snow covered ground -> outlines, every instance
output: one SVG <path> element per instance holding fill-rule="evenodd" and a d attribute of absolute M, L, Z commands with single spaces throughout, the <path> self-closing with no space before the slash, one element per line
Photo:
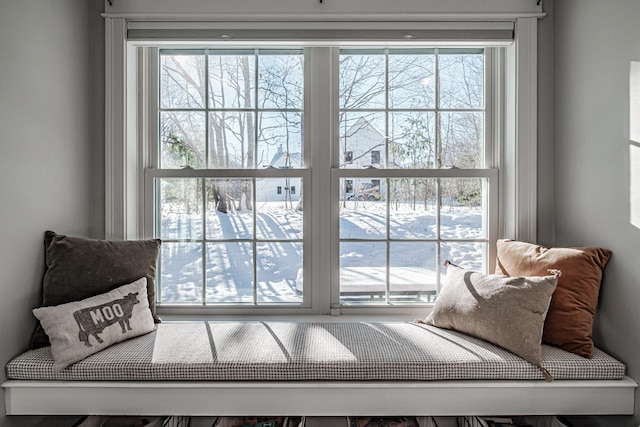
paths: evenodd
<path fill-rule="evenodd" d="M 206 221 L 204 225 L 201 212 L 184 213 L 167 207 L 161 227 L 163 241 L 160 267 L 160 299 L 163 303 L 202 304 L 205 292 L 207 304 L 228 303 L 273 303 L 298 303 L 302 301 L 302 224 L 303 212 L 284 207 L 282 202 L 258 203 L 254 222 L 253 211 L 232 211 L 226 214 L 212 210 L 206 213 Z M 447 259 L 466 268 L 482 270 L 486 243 L 463 241 L 486 238 L 481 208 L 443 206 L 440 216 L 440 244 L 429 240 L 438 238 L 435 210 L 431 206 L 426 210 L 420 205 L 401 204 L 390 209 L 388 222 L 386 204 L 382 202 L 348 202 L 341 208 L 340 221 L 340 277 L 345 299 L 370 298 L 385 292 L 388 264 L 390 289 L 397 296 L 406 291 L 415 301 L 423 301 L 436 291 L 437 266 Z M 254 261 L 258 286 L 253 287 Z M 254 252 L 252 240 L 254 232 L 258 240 Z M 387 228 L 391 242 L 374 240 L 386 238 Z M 416 298 L 417 292 L 421 292 L 422 297 Z"/>

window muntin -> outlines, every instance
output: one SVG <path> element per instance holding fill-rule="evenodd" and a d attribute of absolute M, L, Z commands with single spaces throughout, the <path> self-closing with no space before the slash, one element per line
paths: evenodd
<path fill-rule="evenodd" d="M 488 194 L 489 178 L 479 171 L 484 168 L 485 78 L 485 49 L 342 49 L 340 53 L 339 152 L 350 152 L 353 162 L 340 164 L 336 172 L 340 178 L 339 241 L 339 304 L 418 304 L 433 301 L 440 286 L 440 266 L 445 259 L 486 271 L 489 240 Z M 363 168 L 377 171 L 371 176 L 352 176 L 350 170 Z M 429 170 L 446 171 L 430 178 Z M 407 170 L 402 177 L 395 176 L 397 169 Z M 472 171 L 461 176 L 461 169 Z"/>
<path fill-rule="evenodd" d="M 307 173 L 300 169 L 304 166 L 302 125 L 304 116 L 304 56 L 302 50 L 245 49 L 233 50 L 200 49 L 196 50 L 159 50 L 158 167 L 149 170 L 155 191 L 155 235 L 164 240 L 159 265 L 158 303 L 170 305 L 303 305 L 304 225 L 300 194 Z"/>

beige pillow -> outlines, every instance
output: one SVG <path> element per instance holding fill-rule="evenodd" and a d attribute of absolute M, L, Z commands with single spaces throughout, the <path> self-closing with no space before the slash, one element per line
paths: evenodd
<path fill-rule="evenodd" d="M 541 364 L 541 345 L 544 320 L 552 295 L 557 283 L 557 275 L 534 277 L 511 277 L 500 275 L 489 275 L 468 271 L 446 262 L 447 271 L 443 286 L 436 300 L 434 308 L 425 320 L 427 324 L 443 328 L 456 330 L 485 340 L 502 347 L 510 351 L 537 366 Z"/>
<path fill-rule="evenodd" d="M 562 349 L 588 358 L 592 357 L 594 346 L 592 339 L 592 330 L 597 307 L 603 271 L 611 255 L 611 250 L 595 247 L 550 248 L 540 245 L 510 240 L 498 240 L 497 245 L 497 262 L 496 273 L 514 276 L 538 276 L 547 274 L 547 269 L 557 269 L 562 271 L 562 275 L 559 279 L 557 288 L 553 296 L 545 322 L 543 341 Z"/>
<path fill-rule="evenodd" d="M 54 360 L 54 370 L 59 371 L 72 364 L 111 345 L 154 330 L 154 320 L 150 311 L 146 292 L 147 282 L 144 277 L 132 283 L 117 288 L 107 293 L 85 299 L 80 301 L 67 303 L 56 306 L 37 308 L 32 311 L 40 322 L 51 343 L 51 349 Z"/>

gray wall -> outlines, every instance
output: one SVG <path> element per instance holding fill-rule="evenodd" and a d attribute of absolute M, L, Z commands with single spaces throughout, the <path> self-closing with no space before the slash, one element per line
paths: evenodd
<path fill-rule="evenodd" d="M 596 0 L 559 0 L 554 3 L 554 117 L 555 245 L 596 245 L 610 248 L 614 253 L 606 268 L 594 337 L 597 344 L 626 363 L 631 377 L 640 382 L 640 309 L 640 230 L 629 224 L 629 61 L 640 60 L 640 2 L 633 0 L 600 1 Z M 640 393 L 636 393 L 636 417 L 602 418 L 603 425 L 617 426 L 637 426 L 640 421 Z"/>
<path fill-rule="evenodd" d="M 546 16 L 538 22 L 538 129 L 538 163 L 537 167 L 538 177 L 538 189 L 537 243 L 549 246 L 553 245 L 555 236 L 554 215 L 554 196 L 553 149 L 554 144 L 553 131 L 554 116 L 553 111 L 554 90 L 553 65 L 553 52 L 554 34 L 553 30 L 554 18 L 553 8 L 554 4 L 552 0 L 545 0 L 543 10 Z"/>
<path fill-rule="evenodd" d="M 44 262 L 43 232 L 48 229 L 71 234 L 100 236 L 103 232 L 103 135 L 103 78 L 92 71 L 103 68 L 103 24 L 99 13 L 101 1 L 73 0 L 1 0 L 0 6 L 0 177 L 0 366 L 4 367 L 10 358 L 27 349 L 30 335 L 35 325 L 30 309 L 40 304 L 40 285 Z M 52 421 L 43 422 L 35 417 L 4 417 L 4 392 L 0 392 L 0 426 L 52 425 Z M 5 379 L 5 371 L 0 369 L 0 381 Z"/>

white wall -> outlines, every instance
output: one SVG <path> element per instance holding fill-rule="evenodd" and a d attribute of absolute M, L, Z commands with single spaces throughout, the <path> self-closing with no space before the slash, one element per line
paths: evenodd
<path fill-rule="evenodd" d="M 629 206 L 629 77 L 630 60 L 640 60 L 640 3 L 636 0 L 619 0 L 612 2 L 593 0 L 561 0 L 554 3 L 554 91 L 555 95 L 554 116 L 555 236 L 557 245 L 596 245 L 610 248 L 614 253 L 606 268 L 594 337 L 597 344 L 626 363 L 631 377 L 640 382 L 640 239 L 640 230 L 630 225 Z M 640 393 L 636 393 L 636 417 L 604 418 L 600 420 L 604 425 L 620 427 L 638 425 L 640 421 Z"/>
<path fill-rule="evenodd" d="M 103 151 L 103 94 L 99 89 L 101 77 L 92 75 L 93 68 L 102 69 L 103 43 L 98 33 L 94 38 L 91 27 L 102 30 L 103 24 L 98 12 L 102 7 L 102 1 L 72 0 L 31 0 L 9 1 L 2 0 L 0 6 L 0 234 L 0 365 L 4 367 L 10 358 L 27 349 L 35 321 L 30 309 L 40 304 L 40 286 L 44 262 L 43 234 L 45 230 L 52 229 L 62 233 L 100 236 L 103 232 Z M 0 426 L 54 425 L 55 421 L 43 421 L 35 417 L 4 417 L 4 392 L 0 392 Z M 2 368 L 0 380 L 5 380 L 5 372 Z M 96 49 L 90 44 L 98 40 Z"/>

